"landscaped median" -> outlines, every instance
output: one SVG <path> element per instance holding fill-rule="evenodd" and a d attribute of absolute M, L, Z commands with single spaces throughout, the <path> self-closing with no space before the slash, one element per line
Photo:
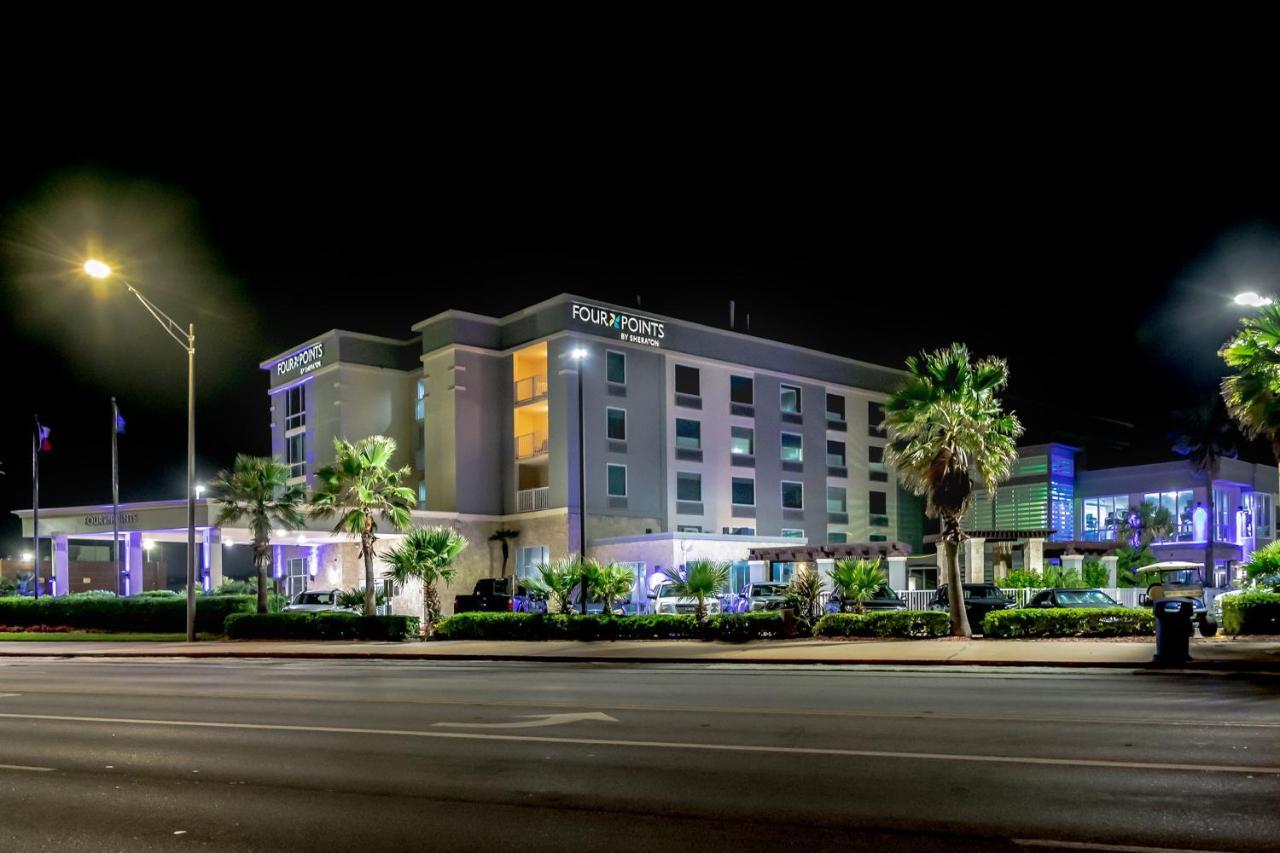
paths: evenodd
<path fill-rule="evenodd" d="M 33 598 L 29 597 L 0 597 L 0 631 L 42 631 L 75 629 L 102 632 L 144 634 L 186 633 L 186 598 L 178 596 L 147 596 L 119 597 L 107 594 Z M 197 596 L 196 611 L 196 632 L 221 635 L 228 615 L 254 610 L 255 600 L 252 596 L 231 595 Z"/>
<path fill-rule="evenodd" d="M 225 635 L 232 640 L 339 640 L 400 641 L 417 635 L 419 630 L 419 618 L 410 616 L 367 616 L 343 612 L 320 612 L 316 613 L 279 613 L 275 614 L 235 613 L 225 620 Z"/>
<path fill-rule="evenodd" d="M 982 623 L 982 633 L 987 639 L 1028 638 L 1087 637 L 1094 638 L 1150 635 L 1154 633 L 1155 621 L 1151 611 L 1128 608 L 1055 608 L 1043 609 L 1026 608 L 988 612 Z"/>

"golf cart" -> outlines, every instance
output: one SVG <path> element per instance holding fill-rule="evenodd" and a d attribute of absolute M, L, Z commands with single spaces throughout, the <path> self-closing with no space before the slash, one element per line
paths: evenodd
<path fill-rule="evenodd" d="M 1148 582 L 1146 593 L 1139 597 L 1140 606 L 1153 606 L 1155 602 L 1165 599 L 1185 599 L 1192 602 L 1194 609 L 1194 620 L 1198 624 L 1202 637 L 1212 637 L 1217 633 L 1218 624 L 1207 599 L 1202 564 L 1182 561 L 1164 561 L 1137 568 L 1133 571 L 1141 577 L 1145 576 Z"/>

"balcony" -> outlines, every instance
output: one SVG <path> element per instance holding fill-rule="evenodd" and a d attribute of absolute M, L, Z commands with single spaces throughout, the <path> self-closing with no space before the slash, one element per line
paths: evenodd
<path fill-rule="evenodd" d="M 532 459 L 548 453 L 548 434 L 544 431 L 536 431 L 515 436 L 515 459 L 520 460 Z"/>
<path fill-rule="evenodd" d="M 513 384 L 513 398 L 515 406 L 521 405 L 547 397 L 548 391 L 548 379 L 546 373 L 538 373 L 516 380 Z"/>
<path fill-rule="evenodd" d="M 541 510 L 549 508 L 549 487 L 540 487 L 536 488 L 517 490 L 517 499 L 516 512 L 523 513 Z"/>

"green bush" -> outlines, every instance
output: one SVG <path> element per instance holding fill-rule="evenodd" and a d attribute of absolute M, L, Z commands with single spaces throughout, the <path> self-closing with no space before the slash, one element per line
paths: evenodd
<path fill-rule="evenodd" d="M 783 618 L 779 611 L 760 611 L 738 614 L 720 614 L 709 617 L 704 630 L 706 638 L 738 642 L 759 639 L 780 638 L 784 636 Z"/>
<path fill-rule="evenodd" d="M 75 596 L 47 597 L 37 599 L 26 597 L 0 598 L 0 624 L 19 627 L 49 625 L 114 632 L 157 633 L 186 632 L 186 603 L 184 598 L 138 596 L 134 597 Z M 225 620 L 230 614 L 251 611 L 255 605 L 254 599 L 246 596 L 197 597 L 196 630 L 202 633 L 222 633 Z"/>
<path fill-rule="evenodd" d="M 1154 633 L 1154 617 L 1150 611 L 1131 608 L 1051 608 L 1047 609 L 1020 609 L 992 611 L 985 616 L 980 629 L 986 638 L 1091 637 L 1147 635 Z"/>
<path fill-rule="evenodd" d="M 1222 629 L 1231 635 L 1248 634 L 1280 634 L 1280 594 L 1272 593 L 1243 593 L 1222 598 Z"/>
<path fill-rule="evenodd" d="M 838 613 L 824 615 L 813 629 L 816 636 L 833 637 L 894 637 L 927 638 L 948 636 L 950 632 L 949 615 L 944 611 L 931 611 L 892 610 L 859 614 Z"/>
<path fill-rule="evenodd" d="M 366 640 L 399 641 L 418 634 L 418 617 L 398 615 L 369 617 L 345 612 L 321 612 L 317 613 L 237 613 L 227 618 L 226 634 L 229 639 L 242 640 L 256 639 L 305 640 Z"/>
<path fill-rule="evenodd" d="M 184 601 L 186 596 L 178 592 L 166 589 L 154 589 L 152 590 L 146 590 L 138 594 L 137 597 L 148 598 L 173 599 L 182 598 Z"/>
<path fill-rule="evenodd" d="M 115 592 L 107 590 L 84 590 L 78 592 L 66 594 L 66 598 L 79 600 L 90 599 L 114 599 L 118 597 Z"/>
<path fill-rule="evenodd" d="M 435 637 L 444 640 L 561 640 L 670 639 L 694 637 L 700 635 L 693 617 L 686 615 L 645 615 L 620 617 L 591 615 L 494 612 L 474 612 L 454 615 L 443 620 L 437 627 Z"/>

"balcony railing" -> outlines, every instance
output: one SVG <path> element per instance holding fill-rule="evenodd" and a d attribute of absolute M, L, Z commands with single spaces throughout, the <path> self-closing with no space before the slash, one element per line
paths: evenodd
<path fill-rule="evenodd" d="M 537 431 L 515 436 L 515 455 L 518 460 L 528 459 L 546 454 L 548 450 L 548 434 L 544 431 Z"/>
<path fill-rule="evenodd" d="M 518 490 L 516 511 L 521 513 L 541 510 L 549 508 L 549 487 L 539 487 L 530 489 Z"/>
<path fill-rule="evenodd" d="M 513 391 L 514 401 L 517 405 L 532 401 L 547 395 L 548 391 L 548 383 L 547 374 L 543 373 L 525 377 L 515 381 Z"/>

